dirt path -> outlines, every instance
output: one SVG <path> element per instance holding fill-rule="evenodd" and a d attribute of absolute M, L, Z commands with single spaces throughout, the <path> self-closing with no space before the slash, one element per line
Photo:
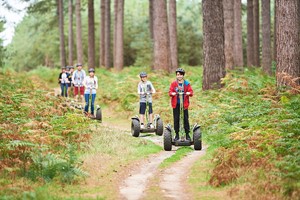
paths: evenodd
<path fill-rule="evenodd" d="M 150 187 L 150 183 L 153 178 L 158 175 L 159 177 L 159 185 L 161 194 L 163 194 L 163 197 L 156 196 L 155 198 L 162 199 L 194 199 L 189 195 L 187 188 L 187 179 L 189 175 L 189 171 L 194 162 L 198 159 L 205 154 L 205 149 L 201 151 L 194 151 L 189 154 L 181 160 L 176 163 L 170 167 L 162 171 L 158 171 L 158 166 L 166 159 L 170 157 L 175 153 L 178 148 L 173 146 L 173 151 L 162 151 L 161 153 L 153 155 L 149 158 L 138 165 L 128 171 L 123 181 L 119 184 L 120 198 L 123 199 L 127 199 L 132 200 L 143 199 L 147 197 L 146 189 Z M 163 146 L 163 139 L 161 136 L 157 136 L 153 134 L 143 134 L 141 133 L 139 137 L 149 140 L 158 145 Z M 125 130 L 129 128 L 130 121 L 120 121 L 117 126 L 115 123 L 114 127 L 120 130 Z M 111 121 L 109 125 L 112 125 Z M 104 121 L 104 125 L 106 124 Z"/>
<path fill-rule="evenodd" d="M 160 181 L 159 185 L 164 195 L 167 199 L 178 199 L 183 200 L 188 199 L 186 200 L 193 199 L 193 198 L 190 194 L 188 188 L 187 179 L 189 175 L 190 169 L 191 168 L 193 163 L 203 155 L 205 154 L 206 147 L 205 147 L 200 151 L 194 151 L 189 154 L 185 157 L 170 167 L 164 170 L 160 173 Z"/>
<path fill-rule="evenodd" d="M 148 184 L 149 179 L 155 174 L 158 167 L 161 162 L 165 159 L 169 157 L 175 153 L 173 152 L 161 152 L 160 154 L 152 156 L 151 158 L 147 159 L 147 161 L 143 163 L 137 171 L 131 171 L 128 176 L 128 178 L 124 180 L 120 187 L 120 192 L 122 197 L 126 199 L 135 200 L 140 199 L 145 195 L 144 191 L 145 191 Z"/>
<path fill-rule="evenodd" d="M 194 199 L 189 194 L 187 183 L 190 168 L 199 157 L 205 154 L 205 150 L 192 152 L 176 163 L 166 169 L 159 171 L 158 167 L 164 160 L 172 156 L 178 148 L 173 146 L 172 151 L 163 151 L 148 158 L 140 162 L 130 169 L 124 169 L 123 178 L 119 185 L 120 199 L 125 199 L 134 200 L 147 198 L 147 188 L 151 187 L 151 181 L 158 176 L 159 184 L 158 182 L 159 190 L 159 194 L 156 194 L 155 199 Z M 110 112 L 110 108 L 105 108 L 101 111 L 105 114 L 103 120 L 102 125 L 116 129 L 131 135 L 130 130 L 130 119 L 120 119 L 112 112 Z M 146 134 L 141 133 L 139 137 L 149 140 L 158 145 L 163 147 L 163 138 L 152 133 Z M 109 116 L 106 114 L 110 113 Z"/>

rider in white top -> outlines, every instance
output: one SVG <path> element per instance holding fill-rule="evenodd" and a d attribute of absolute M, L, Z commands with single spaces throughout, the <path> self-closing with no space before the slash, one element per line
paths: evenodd
<path fill-rule="evenodd" d="M 95 72 L 94 68 L 90 68 L 88 72 L 89 72 L 89 76 L 86 76 L 83 82 L 83 86 L 85 87 L 84 95 L 85 99 L 85 107 L 84 109 L 85 113 L 88 113 L 89 103 L 89 99 L 91 94 L 92 99 L 91 102 L 91 114 L 94 115 L 94 104 L 96 96 L 96 92 L 98 88 L 98 80 L 96 76 L 95 75 L 94 76 Z"/>
<path fill-rule="evenodd" d="M 140 115 L 141 129 L 143 129 L 145 128 L 144 121 L 144 117 L 146 109 L 147 103 L 148 101 L 149 113 L 149 118 L 150 128 L 154 128 L 153 123 L 152 125 L 153 118 L 152 99 L 152 94 L 156 92 L 154 87 L 151 82 L 147 80 L 147 73 L 145 72 L 141 72 L 140 75 L 141 80 L 138 85 L 138 93 L 140 96 L 140 106 L 139 113 Z"/>

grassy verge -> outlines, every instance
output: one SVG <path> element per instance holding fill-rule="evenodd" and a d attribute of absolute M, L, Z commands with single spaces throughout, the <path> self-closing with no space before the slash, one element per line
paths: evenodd
<path fill-rule="evenodd" d="M 205 180 L 210 186 L 198 187 L 198 193 L 202 190 L 211 190 L 211 186 L 221 189 L 224 187 L 228 190 L 226 194 L 236 198 L 242 198 L 246 197 L 251 199 L 262 198 L 271 198 L 280 199 L 285 198 L 296 199 L 299 194 L 299 168 L 300 164 L 299 155 L 300 150 L 298 145 L 300 125 L 299 124 L 299 109 L 300 95 L 292 95 L 286 92 L 281 93 L 276 90 L 274 78 L 267 77 L 261 74 L 260 70 L 249 70 L 245 69 L 244 73 L 236 72 L 230 72 L 224 80 L 225 86 L 222 90 L 202 92 L 197 98 L 199 109 L 199 118 L 201 121 L 204 138 L 212 150 L 208 152 L 210 158 L 210 162 L 203 162 L 203 166 L 198 168 L 209 169 Z M 200 185 L 203 173 L 199 172 L 193 175 Z"/>
<path fill-rule="evenodd" d="M 43 81 L 35 75 L 29 78 L 25 75 L 8 72 L 0 73 L 1 90 L 6 92 L 1 93 L 0 107 L 1 107 L 0 123 L 1 137 L 0 143 L 1 153 L 0 157 L 1 175 L 0 181 L 1 189 L 0 193 L 1 199 L 64 199 L 81 198 L 85 199 L 94 198 L 112 197 L 116 195 L 118 190 L 113 186 L 117 185 L 116 179 L 120 170 L 131 162 L 162 150 L 162 148 L 148 141 L 138 138 L 132 138 L 129 133 L 101 125 L 84 117 L 81 113 L 68 108 L 64 100 L 50 95 Z"/>

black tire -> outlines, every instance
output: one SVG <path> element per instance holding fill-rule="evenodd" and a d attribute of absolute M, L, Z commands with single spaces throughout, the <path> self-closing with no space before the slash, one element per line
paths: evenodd
<path fill-rule="evenodd" d="M 166 129 L 164 131 L 164 150 L 167 151 L 171 151 L 172 149 L 172 135 L 170 130 Z"/>
<path fill-rule="evenodd" d="M 98 108 L 96 112 L 96 119 L 102 122 L 102 113 L 101 108 Z"/>
<path fill-rule="evenodd" d="M 161 136 L 163 135 L 163 130 L 164 126 L 163 128 L 163 122 L 161 118 L 159 118 L 158 120 L 157 118 L 156 125 L 156 135 Z"/>
<path fill-rule="evenodd" d="M 201 132 L 200 128 L 198 128 L 194 131 L 193 136 L 194 146 L 194 150 L 202 150 L 202 143 Z"/>
<path fill-rule="evenodd" d="M 137 137 L 139 137 L 140 131 L 140 124 L 138 120 L 134 119 L 132 119 L 131 130 L 132 136 Z"/>

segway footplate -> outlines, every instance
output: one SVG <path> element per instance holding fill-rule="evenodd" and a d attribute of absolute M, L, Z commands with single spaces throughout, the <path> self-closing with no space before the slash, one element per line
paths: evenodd
<path fill-rule="evenodd" d="M 177 140 L 171 143 L 174 145 L 177 146 L 190 146 L 194 143 L 192 141 L 186 140 Z"/>

